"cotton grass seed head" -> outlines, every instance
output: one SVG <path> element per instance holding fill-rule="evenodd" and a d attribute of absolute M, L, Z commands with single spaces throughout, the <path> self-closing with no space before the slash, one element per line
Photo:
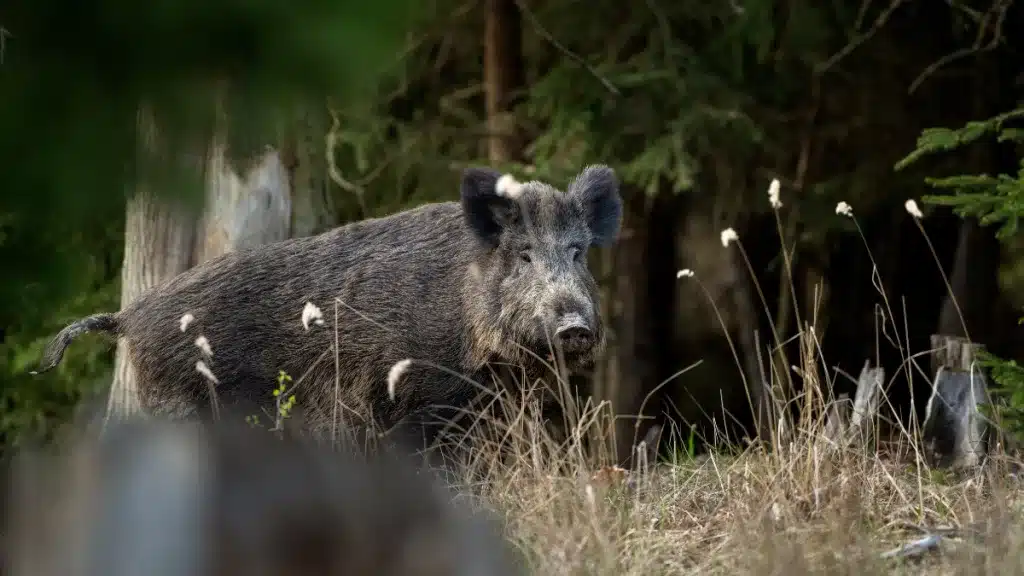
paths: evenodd
<path fill-rule="evenodd" d="M 212 357 L 212 349 L 208 340 L 204 335 L 199 335 L 194 342 L 195 346 L 201 350 L 203 354 L 207 357 Z"/>
<path fill-rule="evenodd" d="M 780 183 L 778 179 L 773 179 L 770 184 L 768 191 L 769 200 L 772 208 L 777 209 L 781 208 L 782 204 L 780 198 Z"/>
<path fill-rule="evenodd" d="M 516 180 L 511 174 L 505 174 L 499 178 L 496 184 L 496 194 L 510 198 L 515 198 L 519 196 L 522 190 L 522 184 Z"/>
<path fill-rule="evenodd" d="M 196 362 L 195 368 L 197 372 L 198 372 L 208 380 L 215 384 L 219 384 L 219 381 L 204 361 L 200 360 Z"/>
<path fill-rule="evenodd" d="M 184 333 L 188 327 L 195 319 L 194 315 L 190 313 L 185 313 L 180 319 L 180 331 Z"/>
<path fill-rule="evenodd" d="M 731 228 L 727 228 L 720 233 L 721 242 L 724 247 L 728 247 L 731 242 L 738 240 L 738 234 Z"/>
<path fill-rule="evenodd" d="M 689 278 L 694 276 L 694 272 L 690 269 L 683 269 L 678 271 L 676 275 L 677 279 L 685 278 Z"/>
<path fill-rule="evenodd" d="M 397 362 L 390 368 L 387 378 L 387 391 L 390 400 L 395 401 L 397 385 L 406 371 L 412 363 L 411 359 L 404 359 Z"/>
<path fill-rule="evenodd" d="M 842 201 L 837 204 L 835 210 L 836 214 L 849 217 L 852 217 L 852 208 L 846 201 Z"/>
<path fill-rule="evenodd" d="M 910 199 L 905 202 L 905 209 L 909 214 L 915 218 L 919 219 L 923 219 L 923 214 L 916 203 L 914 199 Z"/>
<path fill-rule="evenodd" d="M 307 332 L 310 328 L 310 324 L 323 325 L 324 321 L 323 320 L 322 311 L 315 305 L 311 302 L 306 302 L 306 303 L 303 309 L 301 318 L 303 327 Z"/>

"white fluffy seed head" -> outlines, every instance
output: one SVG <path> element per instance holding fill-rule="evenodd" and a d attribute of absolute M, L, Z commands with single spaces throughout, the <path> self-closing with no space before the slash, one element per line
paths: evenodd
<path fill-rule="evenodd" d="M 727 228 L 721 232 L 720 236 L 723 247 L 728 247 L 731 242 L 738 240 L 738 234 L 731 228 Z"/>
<path fill-rule="evenodd" d="M 916 203 L 914 199 L 910 199 L 905 202 L 905 208 L 908 213 L 915 218 L 919 219 L 923 219 L 923 214 Z"/>
<path fill-rule="evenodd" d="M 397 362 L 390 368 L 387 378 L 387 391 L 390 400 L 394 401 L 396 397 L 396 392 L 397 386 L 402 377 L 411 364 L 412 363 L 411 359 L 404 359 Z"/>
<path fill-rule="evenodd" d="M 307 332 L 310 328 L 310 324 L 323 325 L 324 322 L 322 312 L 318 307 L 311 302 L 306 302 L 301 314 L 302 324 Z"/>
<path fill-rule="evenodd" d="M 498 195 L 510 198 L 515 198 L 519 196 L 522 190 L 522 184 L 515 179 L 511 174 L 504 174 L 497 181 L 495 188 Z"/>
<path fill-rule="evenodd" d="M 212 349 L 208 340 L 204 335 L 199 335 L 194 342 L 195 346 L 199 348 L 203 353 L 207 357 L 212 357 Z"/>
<path fill-rule="evenodd" d="M 682 269 L 677 272 L 677 279 L 685 278 L 689 278 L 694 276 L 694 272 L 690 269 Z"/>
<path fill-rule="evenodd" d="M 195 319 L 194 315 L 190 313 L 185 313 L 180 319 L 180 331 L 184 333 L 188 327 Z"/>
<path fill-rule="evenodd" d="M 846 201 L 841 201 L 836 205 L 835 212 L 838 215 L 852 217 L 852 208 Z"/>
<path fill-rule="evenodd" d="M 768 192 L 769 200 L 772 208 L 777 209 L 783 207 L 780 198 L 780 183 L 778 179 L 773 179 L 770 184 Z"/>
<path fill-rule="evenodd" d="M 200 360 L 196 362 L 195 367 L 197 371 L 211 382 L 215 384 L 219 384 L 219 381 L 204 361 Z"/>

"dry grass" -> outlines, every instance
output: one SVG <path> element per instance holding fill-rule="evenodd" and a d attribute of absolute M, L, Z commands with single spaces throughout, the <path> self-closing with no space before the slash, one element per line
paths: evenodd
<path fill-rule="evenodd" d="M 1011 458 L 996 446 L 979 469 L 954 471 L 930 469 L 924 457 L 919 422 L 892 425 L 895 433 L 881 441 L 879 421 L 841 446 L 829 439 L 824 416 L 831 406 L 833 385 L 816 330 L 817 309 L 804 319 L 791 279 L 790 293 L 781 295 L 797 314 L 797 359 L 787 358 L 780 330 L 774 330 L 769 365 L 761 375 L 770 398 L 771 438 L 744 449 L 645 465 L 632 472 L 607 467 L 611 445 L 606 406 L 569 408 L 567 441 L 558 442 L 550 435 L 529 400 L 501 399 L 505 420 L 493 419 L 473 433 L 478 443 L 464 487 L 505 516 L 508 536 L 526 556 L 531 574 L 904 574 L 1024 574 L 1024 522 L 1018 478 L 1011 472 Z M 909 351 L 906 319 L 896 314 L 875 267 L 870 283 L 879 294 L 880 342 L 898 349 L 904 361 L 898 370 L 909 379 L 930 377 L 922 366 L 928 351 Z M 939 537 L 938 545 L 923 553 L 892 557 L 890 552 L 930 535 Z M 722 246 L 736 245 L 752 276 L 754 272 L 738 237 L 730 230 L 723 231 Z M 783 228 L 777 185 L 769 192 L 781 236 Z M 700 271 L 680 270 L 679 280 L 700 282 Z M 841 202 L 836 214 L 857 221 L 850 207 Z M 919 209 L 911 210 L 907 210 L 927 240 Z M 766 316 L 774 317 L 754 277 Z M 668 438 L 670 445 L 686 446 L 686 438 Z M 787 278 L 792 278 L 788 254 L 784 254 Z M 744 372 L 737 352 L 737 369 Z"/>
<path fill-rule="evenodd" d="M 791 441 L 775 452 L 755 446 L 735 455 L 712 454 L 646 466 L 631 472 L 599 465 L 582 447 L 584 437 L 594 442 L 601 419 L 585 419 L 571 439 L 558 445 L 528 407 L 511 425 L 488 424 L 492 430 L 501 428 L 503 457 L 494 442 L 474 452 L 472 464 L 476 473 L 463 487 L 506 518 L 507 534 L 528 560 L 530 574 L 692 574 L 947 573 L 1024 574 L 1024 534 L 1018 485 L 1000 460 L 991 460 L 980 470 L 958 473 L 928 469 L 906 438 L 874 451 L 853 446 L 842 450 L 825 441 L 822 425 L 796 429 Z M 923 537 L 930 532 L 943 535 L 937 550 L 911 559 L 883 559 L 883 553 Z"/>

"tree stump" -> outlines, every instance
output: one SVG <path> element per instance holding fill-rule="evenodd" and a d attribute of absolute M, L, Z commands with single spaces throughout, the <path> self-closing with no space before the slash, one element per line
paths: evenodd
<path fill-rule="evenodd" d="M 873 432 L 873 426 L 877 418 L 879 400 L 885 376 L 884 367 L 871 367 L 867 360 L 859 376 L 850 424 L 850 432 L 864 435 L 865 442 Z"/>
<path fill-rule="evenodd" d="M 854 400 L 852 402 L 845 393 L 829 405 L 825 431 L 825 436 L 836 445 L 846 447 L 857 436 L 861 437 L 863 443 L 867 443 L 873 435 L 873 424 L 876 420 L 880 395 L 885 374 L 883 367 L 870 367 L 870 361 L 866 361 L 858 378 Z"/>
<path fill-rule="evenodd" d="M 975 361 L 976 353 L 983 347 L 962 337 L 933 335 L 931 366 L 935 376 L 932 383 L 932 390 L 927 406 L 922 434 L 926 450 L 926 455 L 931 465 L 958 468 L 975 466 L 979 463 L 985 449 L 986 422 L 978 407 L 990 401 L 987 392 L 987 377 Z"/>
<path fill-rule="evenodd" d="M 828 405 L 826 412 L 826 420 L 824 434 L 829 443 L 834 445 L 839 446 L 844 444 L 847 431 L 849 424 L 851 408 L 852 404 L 848 394 L 842 394 Z"/>

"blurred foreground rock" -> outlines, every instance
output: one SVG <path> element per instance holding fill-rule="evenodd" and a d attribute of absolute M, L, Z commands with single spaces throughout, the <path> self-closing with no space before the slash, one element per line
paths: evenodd
<path fill-rule="evenodd" d="M 185 422 L 137 421 L 113 425 L 104 435 L 82 434 L 63 443 L 60 450 L 19 454 L 4 505 L 3 573 L 18 576 L 175 576 L 217 574 L 247 576 L 344 574 L 389 575 L 514 575 L 512 553 L 489 518 L 452 502 L 452 493 L 406 461 L 386 456 L 368 457 L 326 449 L 301 440 L 283 438 L 243 426 L 204 426 Z"/>

